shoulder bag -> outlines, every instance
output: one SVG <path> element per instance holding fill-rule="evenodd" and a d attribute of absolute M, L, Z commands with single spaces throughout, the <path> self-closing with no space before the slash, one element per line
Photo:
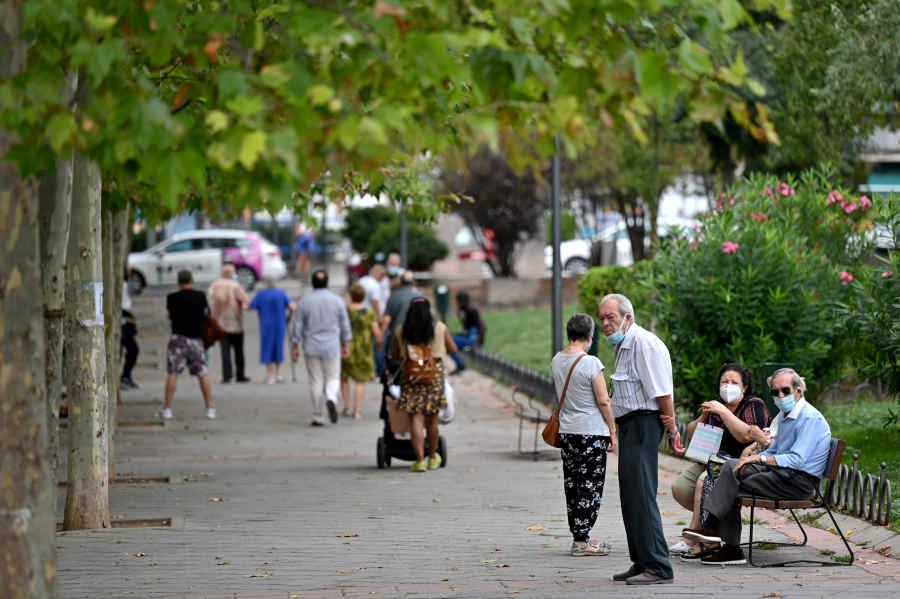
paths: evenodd
<path fill-rule="evenodd" d="M 542 437 L 547 444 L 553 447 L 560 447 L 559 436 L 559 421 L 558 416 L 562 405 L 566 395 L 567 390 L 573 371 L 582 358 L 587 354 L 582 353 L 575 361 L 570 368 L 566 378 L 562 392 L 559 399 L 557 408 L 548 421 L 542 432 Z"/>

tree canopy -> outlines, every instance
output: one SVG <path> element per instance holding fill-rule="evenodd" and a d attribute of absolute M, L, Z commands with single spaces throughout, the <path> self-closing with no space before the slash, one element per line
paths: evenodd
<path fill-rule="evenodd" d="M 103 172 L 105 189 L 133 199 L 145 215 L 213 204 L 274 209 L 309 199 L 301 193 L 325 176 L 339 192 L 349 179 L 360 176 L 376 187 L 386 176 L 382 167 L 403 164 L 414 157 L 484 144 L 505 154 L 518 169 L 552 154 L 557 132 L 569 156 L 595 144 L 594 127 L 627 128 L 640 140 L 646 139 L 642 117 L 678 99 L 687 119 L 716 123 L 730 112 L 762 140 L 775 136 L 763 111 L 750 120 L 737 91 L 758 88 L 739 53 L 718 51 L 734 28 L 754 26 L 746 6 L 788 17 L 788 0 L 614 0 L 450 0 L 367 1 L 187 0 L 31 0 L 24 4 L 24 38 L 32 44 L 24 73 L 0 82 L 0 125 L 16 133 L 18 141 L 9 154 L 26 176 L 51 168 L 53 156 L 77 149 L 97 160 Z M 80 70 L 82 86 L 73 111 L 60 95 L 66 71 Z M 657 29 L 647 17 L 676 10 L 688 20 Z"/>

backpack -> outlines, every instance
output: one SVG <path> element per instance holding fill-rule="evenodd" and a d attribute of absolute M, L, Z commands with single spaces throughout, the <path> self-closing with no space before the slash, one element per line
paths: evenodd
<path fill-rule="evenodd" d="M 430 344 L 406 344 L 406 357 L 403 362 L 402 369 L 402 373 L 403 379 L 412 384 L 425 384 L 432 383 L 438 379 L 438 368 L 432 354 Z"/>

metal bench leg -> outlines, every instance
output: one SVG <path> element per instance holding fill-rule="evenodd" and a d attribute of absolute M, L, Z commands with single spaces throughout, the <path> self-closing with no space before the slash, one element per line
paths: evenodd
<path fill-rule="evenodd" d="M 803 536 L 803 540 L 801 543 L 797 543 L 785 544 L 786 545 L 805 546 L 807 544 L 808 538 L 806 531 L 802 524 L 795 513 L 793 509 L 789 509 L 789 513 L 790 512 L 795 522 L 799 528 Z"/>
<path fill-rule="evenodd" d="M 533 461 L 537 462 L 538 458 L 538 436 L 541 418 L 540 412 L 538 410 L 537 415 L 535 423 L 534 448 L 533 453 Z"/>
<path fill-rule="evenodd" d="M 849 562 L 845 563 L 838 562 L 832 565 L 838 565 L 838 564 L 850 566 L 854 561 L 854 554 L 844 534 L 841 530 L 838 524 L 826 502 L 823 502 L 825 508 L 834 526 L 846 548 L 850 557 Z"/>
<path fill-rule="evenodd" d="M 753 548 L 754 544 L 753 539 L 754 526 L 755 500 L 755 496 L 751 504 L 750 519 L 749 541 L 748 546 L 748 562 L 752 567 L 756 567 L 753 561 Z"/>
<path fill-rule="evenodd" d="M 520 411 L 519 427 L 518 436 L 518 442 L 517 446 L 518 448 L 518 452 L 520 455 L 523 453 L 522 448 L 522 439 L 523 425 L 524 417 L 522 412 Z"/>

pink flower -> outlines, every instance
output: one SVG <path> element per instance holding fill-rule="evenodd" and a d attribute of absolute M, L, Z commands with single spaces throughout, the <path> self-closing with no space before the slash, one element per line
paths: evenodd
<path fill-rule="evenodd" d="M 827 197 L 827 204 L 830 205 L 843 199 L 842 195 L 836 190 L 832 190 Z"/>
<path fill-rule="evenodd" d="M 696 250 L 698 246 L 698 242 L 695 240 L 690 242 L 689 247 L 691 251 L 695 251 Z"/>
<path fill-rule="evenodd" d="M 773 195 L 773 191 L 771 187 L 766 187 L 765 190 L 765 196 L 768 197 L 772 197 Z"/>
<path fill-rule="evenodd" d="M 882 276 L 882 278 L 888 278 L 892 276 L 894 272 L 890 271 L 883 271 Z"/>
<path fill-rule="evenodd" d="M 730 199 L 729 202 L 729 206 L 734 206 L 735 202 L 735 200 L 734 199 Z"/>
<path fill-rule="evenodd" d="M 842 271 L 838 274 L 843 286 L 845 286 L 854 279 L 853 275 L 846 271 Z"/>
<path fill-rule="evenodd" d="M 859 202 L 860 208 L 864 211 L 871 207 L 872 203 L 870 199 L 866 196 L 865 195 L 860 198 Z"/>
<path fill-rule="evenodd" d="M 750 213 L 748 216 L 753 219 L 760 223 L 767 222 L 769 220 L 766 214 L 762 212 L 756 212 L 754 213 Z"/>
<path fill-rule="evenodd" d="M 725 253 L 732 253 L 730 254 L 736 253 L 740 244 L 732 242 L 726 241 L 722 243 L 722 251 Z"/>
<path fill-rule="evenodd" d="M 792 196 L 796 194 L 795 190 L 790 187 L 788 183 L 782 181 L 777 187 L 777 192 L 783 196 Z"/>
<path fill-rule="evenodd" d="M 843 205 L 842 206 L 844 210 L 847 214 L 850 214 L 856 210 L 858 206 L 855 202 L 851 204 Z"/>

